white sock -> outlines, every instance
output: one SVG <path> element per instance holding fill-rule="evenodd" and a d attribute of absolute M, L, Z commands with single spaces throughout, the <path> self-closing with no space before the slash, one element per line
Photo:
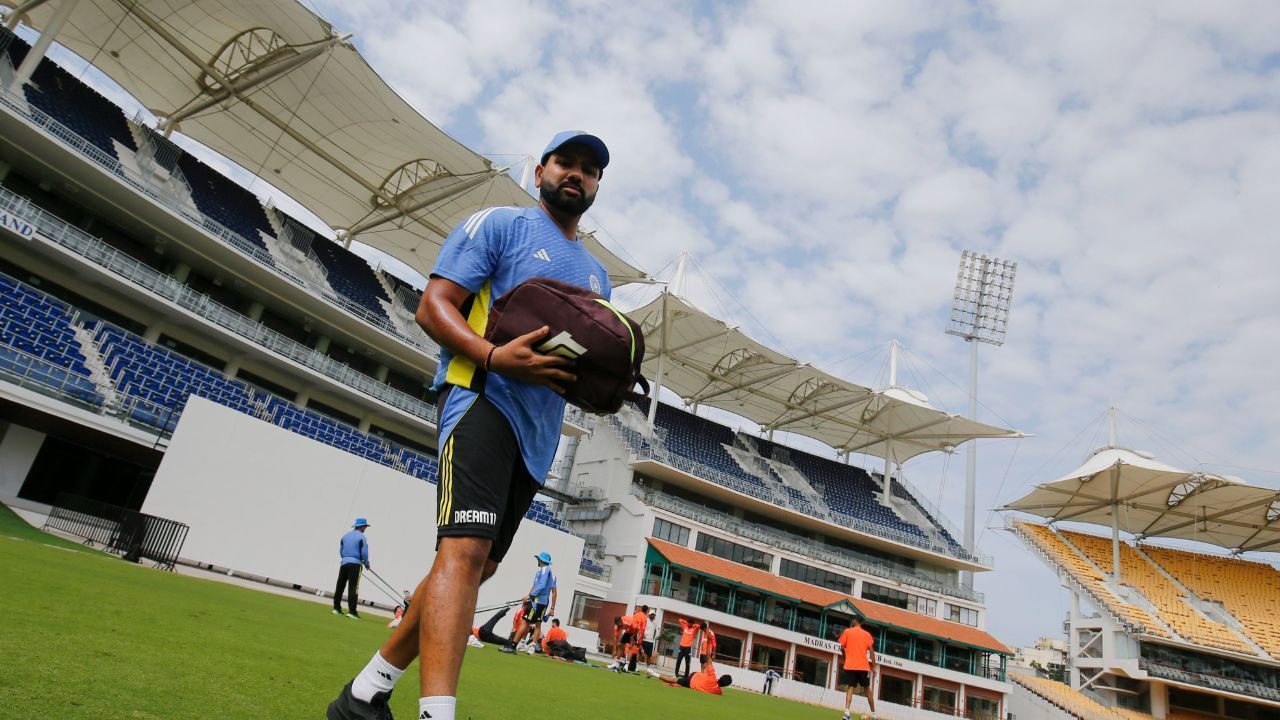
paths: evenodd
<path fill-rule="evenodd" d="M 429 697 L 421 697 L 419 701 L 419 720 L 454 720 L 456 704 L 456 698 L 449 696 L 433 696 Z"/>
<path fill-rule="evenodd" d="M 378 651 L 352 683 L 352 694 L 356 699 L 368 703 L 375 693 L 391 691 L 404 671 L 395 667 L 385 660 Z"/>

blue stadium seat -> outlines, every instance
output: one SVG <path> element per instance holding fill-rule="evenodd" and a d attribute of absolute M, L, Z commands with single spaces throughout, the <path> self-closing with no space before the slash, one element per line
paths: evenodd
<path fill-rule="evenodd" d="M 103 398 L 94 382 L 90 378 L 91 372 L 85 363 L 86 358 L 72 328 L 72 309 L 64 304 L 48 300 L 43 294 L 0 273 L 0 348 L 6 351 L 0 358 L 0 365 L 14 373 L 27 375 L 43 384 L 59 387 L 80 399 L 95 404 L 101 404 Z"/>
<path fill-rule="evenodd" d="M 46 57 L 39 64 L 24 92 L 29 104 L 47 114 L 118 161 L 114 140 L 133 150 L 137 148 L 121 109 Z M 0 42 L 16 70 L 31 48 L 28 44 L 8 30 L 0 29 Z"/>

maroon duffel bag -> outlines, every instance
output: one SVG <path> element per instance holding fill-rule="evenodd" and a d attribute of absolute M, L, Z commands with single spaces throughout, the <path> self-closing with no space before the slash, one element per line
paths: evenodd
<path fill-rule="evenodd" d="M 485 338 L 497 346 L 546 326 L 550 328 L 547 338 L 534 349 L 546 354 L 557 354 L 574 360 L 573 372 L 578 379 L 565 387 L 564 400 L 588 412 L 606 414 L 617 412 L 626 400 L 637 401 L 649 395 L 649 383 L 640 373 L 644 354 L 644 339 L 640 326 L 596 293 L 552 278 L 533 278 L 518 285 L 495 300 L 490 310 Z M 643 392 L 633 390 L 638 383 Z"/>

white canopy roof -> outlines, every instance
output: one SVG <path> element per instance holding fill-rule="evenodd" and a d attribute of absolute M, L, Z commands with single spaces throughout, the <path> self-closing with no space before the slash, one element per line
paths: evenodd
<path fill-rule="evenodd" d="M 535 200 L 501 170 L 427 121 L 382 80 L 347 40 L 295 0 L 140 0 L 123 4 L 113 0 L 80 0 L 56 39 L 104 72 L 164 121 L 263 178 L 333 226 L 427 274 L 448 231 L 478 209 L 498 205 L 532 206 Z M 586 241 L 617 284 L 642 279 L 644 275 L 588 237 Z M 49 22 L 60 3 L 48 3 L 29 10 L 27 21 L 38 29 Z"/>
<path fill-rule="evenodd" d="M 898 387 L 876 390 L 852 383 L 793 359 L 754 340 L 674 293 L 664 292 L 648 304 L 629 314 L 644 328 L 646 351 L 644 370 L 648 378 L 660 376 L 661 385 L 679 394 L 688 403 L 721 408 L 759 423 L 763 430 L 780 430 L 811 437 L 844 452 L 858 452 L 902 462 L 925 452 L 950 450 L 961 443 L 978 438 L 1017 438 L 1023 433 L 979 423 L 932 407 L 921 394 Z"/>
<path fill-rule="evenodd" d="M 1096 451 L 1083 465 L 1058 480 L 1037 486 L 1031 493 L 1001 508 L 1026 512 L 1058 521 L 1072 521 L 1111 526 L 1114 518 L 1117 528 L 1140 538 L 1161 537 L 1194 540 L 1238 551 L 1280 550 L 1280 491 L 1248 485 L 1236 480 L 1216 475 L 1179 469 L 1124 448 L 1108 447 Z"/>

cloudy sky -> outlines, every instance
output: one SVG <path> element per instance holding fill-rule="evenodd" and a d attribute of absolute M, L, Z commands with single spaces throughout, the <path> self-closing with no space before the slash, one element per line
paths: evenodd
<path fill-rule="evenodd" d="M 1120 440 L 1182 465 L 1203 464 L 1265 486 L 1280 487 L 1280 361 L 1280 242 L 1280 6 L 1269 2 L 952 2 L 530 3 L 521 1 L 317 3 L 310 6 L 354 38 L 371 63 L 417 108 L 464 143 L 505 163 L 538 152 L 555 130 L 579 127 L 603 136 L 614 154 L 591 219 L 621 255 L 656 273 L 688 249 L 698 264 L 686 290 L 695 300 L 803 359 L 869 385 L 884 380 L 884 345 L 896 337 L 913 353 L 908 379 L 950 410 L 966 408 L 967 346 L 944 333 L 959 252 L 968 248 L 1019 262 L 1008 343 L 982 350 L 982 418 L 1035 433 L 1034 439 L 979 448 L 979 507 L 985 509 L 1070 470 L 1105 438 L 1101 417 L 1110 403 L 1121 409 Z M 999 566 L 976 581 L 988 596 L 990 630 L 1012 644 L 1059 632 L 1066 599 L 1049 572 L 999 526 L 996 516 L 981 540 Z M 958 521 L 962 518 L 964 459 L 913 460 L 907 476 Z"/>
<path fill-rule="evenodd" d="M 986 510 L 1068 471 L 1106 438 L 1102 419 L 1109 404 L 1121 408 L 1120 441 L 1182 466 L 1200 465 L 1280 488 L 1280 319 L 1276 228 L 1280 226 L 1280 6 L 1273 2 L 758 2 L 420 2 L 305 0 L 357 44 L 375 68 L 428 118 L 477 151 L 516 167 L 561 128 L 583 128 L 604 137 L 614 155 L 589 222 L 621 257 L 666 278 L 683 249 L 696 261 L 685 292 L 697 302 L 792 355 L 867 385 L 884 384 L 887 342 L 899 338 L 911 352 L 902 378 L 951 411 L 967 408 L 968 347 L 945 332 L 959 251 L 967 248 L 1020 263 L 1007 345 L 982 348 L 981 419 L 1034 433 L 1032 440 L 984 444 L 979 450 L 981 549 L 995 555 L 999 570 L 977 578 L 989 601 L 989 629 L 1010 644 L 1058 633 L 1067 600 L 1051 575 Z M 959 523 L 962 517 L 964 457 L 914 459 L 906 468 L 909 479 Z M 615 297 L 640 303 L 641 292 L 622 290 Z"/>

